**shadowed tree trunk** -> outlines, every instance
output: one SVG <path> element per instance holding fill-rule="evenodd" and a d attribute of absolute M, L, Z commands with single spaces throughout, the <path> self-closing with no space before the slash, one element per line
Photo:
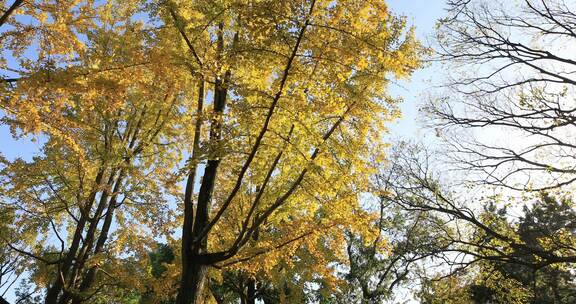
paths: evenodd
<path fill-rule="evenodd" d="M 255 279 L 251 278 L 249 280 L 248 278 L 247 289 L 247 304 L 255 304 L 256 302 L 256 283 Z"/>
<path fill-rule="evenodd" d="M 193 148 L 192 155 L 189 161 L 191 166 L 188 176 L 185 190 L 184 203 L 184 221 L 182 229 L 182 247 L 181 251 L 182 257 L 182 269 L 188 269 L 188 271 L 183 271 L 180 284 L 181 288 L 189 289 L 189 283 L 194 284 L 190 275 L 195 272 L 195 269 L 191 269 L 190 260 L 193 257 L 191 244 L 192 238 L 192 232 L 194 220 L 194 211 L 192 198 L 197 168 L 199 143 L 201 132 L 204 91 L 204 81 L 202 78 L 199 82 L 199 89 L 197 105 L 197 116 L 195 124 L 195 130 L 193 142 Z"/>
<path fill-rule="evenodd" d="M 196 213 L 192 223 L 193 212 L 191 204 L 191 191 L 193 187 L 194 178 L 191 173 L 188 178 L 187 187 L 185 196 L 188 200 L 185 204 L 185 222 L 183 228 L 183 244 L 182 255 L 183 265 L 180 286 L 176 302 L 177 304 L 202 303 L 202 291 L 206 282 L 206 277 L 208 264 L 204 263 L 199 259 L 201 255 L 207 252 L 207 236 L 198 237 L 203 233 L 209 222 L 210 205 L 218 169 L 221 160 L 216 156 L 207 161 L 199 192 Z M 214 84 L 214 116 L 211 122 L 210 137 L 210 141 L 216 148 L 221 138 L 221 130 L 222 126 L 219 118 L 223 115 L 226 104 L 227 92 L 227 83 L 231 73 L 227 72 L 223 79 L 217 78 Z M 220 53 L 223 49 L 223 37 L 222 28 L 222 24 L 218 36 L 218 46 Z M 199 137 L 200 129 L 197 128 Z"/>

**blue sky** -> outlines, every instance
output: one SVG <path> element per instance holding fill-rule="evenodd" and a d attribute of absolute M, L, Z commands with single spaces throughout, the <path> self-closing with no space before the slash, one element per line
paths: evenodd
<path fill-rule="evenodd" d="M 394 96 L 400 96 L 405 100 L 401 106 L 402 114 L 402 118 L 395 124 L 390 124 L 390 134 L 393 138 L 400 137 L 420 138 L 424 136 L 425 132 L 419 128 L 417 121 L 418 117 L 418 113 L 417 109 L 421 99 L 421 95 L 430 88 L 436 77 L 441 74 L 437 65 L 428 65 L 426 68 L 416 71 L 413 75 L 410 80 L 402 81 L 397 85 L 393 84 L 390 88 L 390 93 Z M 387 2 L 392 12 L 407 16 L 409 25 L 415 25 L 417 38 L 421 40 L 425 45 L 429 46 L 435 29 L 436 21 L 444 15 L 445 2 L 442 0 L 388 0 Z"/>

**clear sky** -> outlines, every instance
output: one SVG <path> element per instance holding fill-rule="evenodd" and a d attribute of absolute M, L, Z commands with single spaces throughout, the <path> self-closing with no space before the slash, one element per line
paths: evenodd
<path fill-rule="evenodd" d="M 399 96 L 403 98 L 404 102 L 401 107 L 403 116 L 397 124 L 390 125 L 390 135 L 392 138 L 401 137 L 422 137 L 424 132 L 420 131 L 417 124 L 418 114 L 417 110 L 421 94 L 430 87 L 429 82 L 434 76 L 438 74 L 438 68 L 434 66 L 430 66 L 415 73 L 410 81 L 403 81 L 397 84 L 393 84 L 390 89 L 393 96 Z M 388 0 L 387 2 L 392 12 L 408 17 L 408 23 L 415 26 L 417 37 L 427 45 L 434 30 L 436 21 L 444 14 L 444 0 Z M 8 128 L 4 125 L 0 125 L 0 154 L 10 160 L 19 157 L 29 161 L 33 156 L 38 154 L 43 141 L 42 138 L 37 138 L 34 142 L 31 137 L 24 138 L 17 140 L 13 139 Z M 13 292 L 9 292 L 5 295 L 9 301 L 14 301 Z M 4 115 L 0 110 L 0 116 Z M 4 291 L 0 289 L 0 294 Z"/>
<path fill-rule="evenodd" d="M 419 128 L 417 121 L 418 117 L 418 107 L 421 95 L 428 89 L 434 81 L 434 77 L 440 74 L 438 65 L 429 65 L 426 68 L 416 71 L 411 79 L 407 81 L 402 81 L 398 84 L 393 84 L 390 89 L 392 95 L 401 97 L 405 100 L 401 107 L 402 111 L 402 117 L 397 124 L 390 125 L 390 135 L 393 137 L 422 137 L 425 132 Z M 388 0 L 387 2 L 391 11 L 401 15 L 407 16 L 409 25 L 415 25 L 417 38 L 421 40 L 426 46 L 430 45 L 435 28 L 436 21 L 444 15 L 445 0 Z"/>

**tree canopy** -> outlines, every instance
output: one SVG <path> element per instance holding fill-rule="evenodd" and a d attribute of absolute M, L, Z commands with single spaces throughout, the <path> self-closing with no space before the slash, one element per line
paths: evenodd
<path fill-rule="evenodd" d="M 559 0 L 526 0 L 511 5 L 480 0 L 447 1 L 446 17 L 438 21 L 434 44 L 430 48 L 419 41 L 407 18 L 390 9 L 387 1 L 333 0 L 156 0 L 98 1 L 76 0 L 0 0 L 0 122 L 15 140 L 32 138 L 38 142 L 38 153 L 6 158 L 0 146 L 0 302 L 60 304 L 101 303 L 167 304 L 234 303 L 380 303 L 411 298 L 426 303 L 569 303 L 575 301 L 576 221 L 571 187 L 574 181 L 573 154 L 574 98 L 570 46 L 574 36 L 574 6 Z M 391 93 L 390 85 L 439 60 L 448 76 L 422 103 L 422 114 L 428 126 L 436 129 L 435 148 L 414 141 L 389 139 L 388 124 L 400 118 L 402 97 Z M 473 136 L 504 131 L 520 137 L 503 145 Z"/>

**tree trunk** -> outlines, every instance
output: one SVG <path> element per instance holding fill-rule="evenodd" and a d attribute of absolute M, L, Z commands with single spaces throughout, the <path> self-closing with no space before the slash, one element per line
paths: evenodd
<path fill-rule="evenodd" d="M 203 291 L 205 287 L 207 279 L 207 271 L 209 266 L 198 263 L 189 263 L 189 268 L 183 271 L 182 280 L 184 283 L 183 285 L 182 283 L 175 303 L 180 304 L 184 303 L 189 304 L 203 304 Z"/>
<path fill-rule="evenodd" d="M 208 232 L 204 230 L 208 226 L 211 201 L 218 169 L 220 162 L 219 151 L 212 151 L 212 156 L 207 162 L 199 191 L 196 212 L 190 235 L 186 242 L 186 247 L 181 251 L 187 255 L 183 256 L 181 280 L 176 302 L 176 304 L 201 304 L 203 301 L 203 292 L 206 281 L 207 270 L 209 265 L 201 261 L 202 256 L 207 253 L 207 236 Z M 226 105 L 227 91 L 227 86 L 230 76 L 230 72 L 226 71 L 223 79 L 217 76 L 214 83 L 214 116 L 211 121 L 210 136 L 210 142 L 211 146 L 217 149 L 221 138 L 221 119 Z M 222 54 L 224 45 L 223 30 L 223 24 L 220 22 L 218 36 L 218 53 Z"/>
<path fill-rule="evenodd" d="M 112 191 L 112 195 L 108 203 L 104 220 L 93 251 L 93 255 L 96 255 L 101 252 L 106 242 L 111 224 L 113 219 L 114 212 L 116 208 L 118 195 L 123 186 L 125 171 L 123 168 L 119 174 L 113 189 Z M 83 277 L 79 289 L 82 293 L 90 288 L 94 281 L 97 269 L 97 266 L 91 266 Z M 74 297 L 72 303 L 77 304 L 82 303 L 84 300 L 78 297 Z M 89 250 L 91 250 L 90 246 Z"/>
<path fill-rule="evenodd" d="M 110 178 L 108 182 L 108 187 L 113 187 L 109 201 L 107 199 L 109 195 L 109 188 L 101 194 L 100 203 L 91 222 L 84 245 L 81 251 L 77 262 L 81 267 L 77 270 L 77 274 L 81 273 L 83 269 L 83 265 L 90 255 L 96 255 L 102 251 L 107 239 L 117 205 L 117 199 L 119 194 L 122 190 L 126 173 L 126 168 L 122 168 L 114 181 L 116 169 L 112 171 Z M 141 152 L 138 148 L 134 149 L 142 128 L 142 122 L 147 108 L 145 104 L 135 127 L 131 129 L 132 121 L 130 119 L 125 135 L 125 139 L 122 143 L 128 143 L 127 149 L 132 151 L 134 155 L 125 158 L 125 165 L 129 165 L 133 157 Z M 92 285 L 96 277 L 97 266 L 91 266 L 80 279 L 79 286 L 80 292 L 86 292 Z M 78 304 L 84 301 L 80 296 L 73 296 L 65 293 L 62 298 L 59 304 L 66 304 L 72 297 L 72 304 Z M 106 208 L 106 214 L 104 214 L 104 220 L 97 240 L 95 240 L 97 228 L 101 218 L 104 208 Z M 94 247 L 94 240 L 96 243 Z"/>
<path fill-rule="evenodd" d="M 200 259 L 201 255 L 206 253 L 207 249 L 207 235 L 201 235 L 205 234 L 204 229 L 208 225 L 211 200 L 213 192 L 218 168 L 220 161 L 218 157 L 214 159 L 208 160 L 204 173 L 198 196 L 198 200 L 196 213 L 189 239 L 186 242 L 187 246 L 183 251 L 187 256 L 183 256 L 183 265 L 181 281 L 176 303 L 179 304 L 197 304 L 202 303 L 202 292 L 205 284 L 208 265 L 201 263 Z M 214 99 L 214 109 L 217 116 L 222 115 L 225 105 L 227 91 L 218 80 L 216 81 Z M 221 127 L 218 118 L 214 118 L 211 124 L 211 140 L 216 146 L 221 137 L 220 131 Z"/>
<path fill-rule="evenodd" d="M 214 186 L 219 160 L 209 160 L 205 170 L 199 194 L 196 216 L 191 235 L 191 246 L 186 250 L 190 255 L 183 258 L 183 264 L 188 266 L 183 268 L 179 291 L 176 302 L 178 304 L 201 304 L 203 289 L 205 284 L 208 265 L 201 264 L 200 256 L 207 251 L 207 238 L 205 235 L 200 241 L 194 238 L 201 233 L 208 223 L 209 207 Z"/>
<path fill-rule="evenodd" d="M 189 160 L 193 162 L 190 169 L 187 179 L 187 182 L 185 190 L 184 203 L 184 220 L 182 228 L 182 247 L 181 251 L 182 257 L 182 273 L 180 285 L 181 292 L 187 292 L 187 290 L 196 289 L 199 287 L 195 286 L 190 286 L 187 284 L 197 285 L 194 280 L 190 275 L 199 270 L 191 268 L 189 261 L 193 260 L 192 243 L 192 234 L 194 219 L 194 212 L 192 199 L 197 167 L 199 143 L 201 134 L 204 88 L 204 83 L 203 79 L 200 79 L 199 84 L 199 91 L 197 107 L 197 116 L 195 124 L 195 130 L 194 135 L 192 156 Z M 185 293 L 180 297 L 180 291 L 178 297 L 188 298 L 191 296 Z"/>
<path fill-rule="evenodd" d="M 79 251 L 69 276 L 69 286 L 75 286 L 77 278 L 82 272 L 86 261 L 89 257 L 95 237 L 97 227 L 100 221 L 100 218 L 108 202 L 109 193 L 114 183 L 116 176 L 116 170 L 112 170 L 108 179 L 107 188 L 101 192 L 100 198 L 93 216 L 87 221 L 88 225 L 88 229 L 84 238 L 82 246 Z M 62 304 L 67 303 L 75 296 L 64 290 L 64 293 L 57 303 Z"/>
<path fill-rule="evenodd" d="M 248 278 L 247 289 L 247 304 L 255 304 L 256 302 L 256 283 L 255 279 L 251 278 L 249 280 Z"/>
<path fill-rule="evenodd" d="M 207 236 L 204 230 L 209 222 L 210 205 L 216 179 L 218 167 L 221 160 L 217 157 L 214 159 L 208 160 L 202 180 L 201 186 L 199 192 L 195 218 L 193 223 L 190 240 L 186 243 L 190 245 L 184 250 L 189 254 L 183 258 L 183 264 L 188 266 L 183 268 L 181 284 L 176 303 L 179 304 L 201 304 L 202 294 L 206 279 L 207 269 L 209 265 L 203 264 L 200 260 L 201 255 L 207 253 Z M 215 104 L 214 109 L 218 116 L 222 115 L 225 105 L 226 91 L 217 80 L 215 86 Z M 220 132 L 221 126 L 217 117 L 212 121 L 210 138 L 212 142 L 217 144 L 221 136 Z"/>
<path fill-rule="evenodd" d="M 45 304 L 55 304 L 58 302 L 58 298 L 65 285 L 64 279 L 68 276 L 68 273 L 73 263 L 76 258 L 76 254 L 79 248 L 85 226 L 88 220 L 90 210 L 98 192 L 104 173 L 104 166 L 103 164 L 95 179 L 95 186 L 90 195 L 86 203 L 80 211 L 80 217 L 73 236 L 72 241 L 63 263 L 58 265 L 58 270 L 57 277 L 52 285 L 48 288 L 45 300 Z"/>

